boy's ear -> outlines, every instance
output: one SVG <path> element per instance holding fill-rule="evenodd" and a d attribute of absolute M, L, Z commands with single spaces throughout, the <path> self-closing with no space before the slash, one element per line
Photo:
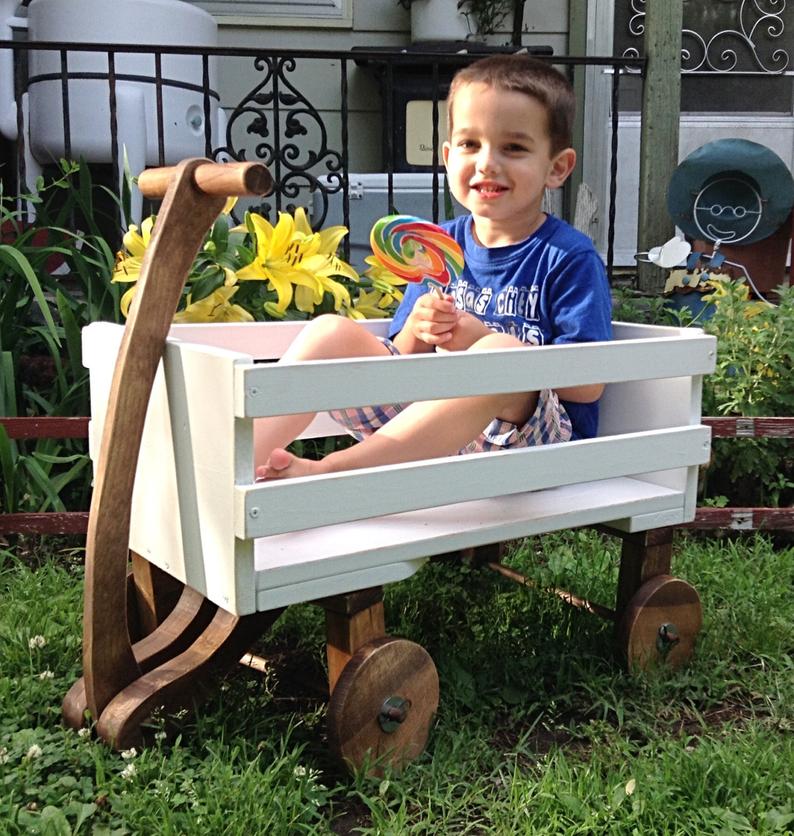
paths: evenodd
<path fill-rule="evenodd" d="M 444 141 L 442 144 L 442 160 L 445 167 L 447 166 L 448 160 L 449 155 L 451 147 L 449 141 Z"/>
<path fill-rule="evenodd" d="M 573 170 L 576 163 L 576 153 L 574 149 L 569 147 L 564 149 L 557 154 L 552 161 L 546 183 L 546 188 L 558 188 L 562 186 Z"/>

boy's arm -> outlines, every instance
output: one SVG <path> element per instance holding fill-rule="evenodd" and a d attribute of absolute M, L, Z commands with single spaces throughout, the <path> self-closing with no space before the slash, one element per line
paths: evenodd
<path fill-rule="evenodd" d="M 553 287 L 553 309 L 554 344 L 565 344 L 607 340 L 611 339 L 611 319 L 612 307 L 609 287 L 602 260 L 593 249 L 577 255 L 555 279 Z M 604 384 L 595 383 L 555 389 L 561 400 L 577 403 L 592 403 L 600 398 L 604 390 Z"/>

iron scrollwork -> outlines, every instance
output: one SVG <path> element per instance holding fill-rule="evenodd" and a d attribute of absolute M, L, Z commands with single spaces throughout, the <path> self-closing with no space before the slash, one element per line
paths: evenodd
<path fill-rule="evenodd" d="M 682 34 L 685 41 L 682 51 L 682 73 L 701 72 L 724 73 L 748 71 L 739 62 L 748 63 L 755 68 L 754 73 L 777 74 L 787 71 L 790 63 L 789 52 L 773 43 L 782 37 L 785 29 L 783 15 L 786 8 L 786 0 L 721 0 L 720 5 L 738 5 L 735 28 L 723 29 L 707 37 L 692 29 L 684 29 Z M 628 24 L 629 33 L 636 37 L 642 37 L 645 29 L 645 0 L 630 0 L 632 14 Z M 635 57 L 639 55 L 638 49 L 632 47 L 624 51 L 624 57 Z M 762 55 L 765 46 L 768 51 Z"/>
<path fill-rule="evenodd" d="M 273 203 L 263 202 L 256 210 L 266 215 L 283 210 L 293 212 L 302 191 L 316 192 L 321 200 L 312 217 L 313 228 L 321 226 L 328 212 L 328 196 L 343 190 L 345 175 L 342 154 L 329 147 L 327 129 L 317 110 L 289 79 L 296 67 L 296 60 L 291 57 L 260 56 L 254 59 L 254 67 L 264 77 L 240 102 L 229 117 L 226 130 L 226 146 L 214 150 L 215 159 L 224 154 L 239 161 L 246 160 L 246 148 L 236 147 L 234 137 L 243 129 L 246 134 L 260 137 L 252 150 L 256 160 L 265 162 L 274 177 Z M 294 140 L 305 137 L 301 145 Z"/>

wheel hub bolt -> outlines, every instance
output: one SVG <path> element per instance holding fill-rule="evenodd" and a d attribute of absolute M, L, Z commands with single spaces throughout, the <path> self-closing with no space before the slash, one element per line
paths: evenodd
<path fill-rule="evenodd" d="M 388 733 L 392 733 L 403 723 L 406 718 L 411 705 L 410 701 L 398 696 L 391 696 L 385 700 L 380 710 L 378 717 L 379 724 L 384 732 Z"/>
<path fill-rule="evenodd" d="M 656 642 L 656 646 L 659 653 L 665 656 L 669 653 L 672 648 L 680 642 L 680 638 L 677 627 L 671 623 L 663 623 L 658 630 Z"/>

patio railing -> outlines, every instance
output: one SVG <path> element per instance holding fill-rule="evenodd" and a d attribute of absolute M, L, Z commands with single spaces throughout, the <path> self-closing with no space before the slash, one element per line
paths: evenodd
<path fill-rule="evenodd" d="M 31 186 L 45 165 L 62 157 L 109 164 L 112 184 L 120 183 L 126 155 L 146 165 L 169 165 L 186 156 L 204 156 L 217 160 L 257 160 L 267 164 L 275 179 L 275 192 L 256 209 L 266 214 L 290 209 L 310 194 L 314 227 L 324 224 L 333 198 L 340 221 L 351 229 L 351 171 L 378 171 L 385 175 L 382 215 L 395 207 L 395 174 L 407 170 L 428 172 L 430 197 L 429 214 L 437 222 L 443 214 L 444 193 L 440 166 L 441 108 L 453 70 L 497 49 L 484 47 L 466 54 L 375 49 L 329 50 L 268 50 L 85 43 L 0 41 L 0 51 L 11 50 L 14 56 L 14 97 L 17 102 L 15 156 L 18 183 Z M 644 59 L 551 56 L 549 48 L 540 48 L 538 57 L 563 68 L 575 82 L 581 80 L 586 66 L 612 70 L 612 119 L 609 202 L 605 214 L 608 226 L 607 268 L 612 273 L 617 168 L 618 100 L 622 72 L 642 73 Z M 404 136 L 406 89 L 417 82 L 421 65 L 421 80 L 416 97 L 431 101 L 431 138 L 428 165 L 408 165 L 399 137 Z M 363 165 L 352 139 L 353 131 L 373 137 L 372 118 L 380 119 L 381 159 L 373 164 L 371 151 Z M 373 110 L 361 88 L 380 92 L 381 108 Z M 243 75 L 249 89 L 226 92 Z M 219 91 L 219 78 L 223 78 L 223 97 Z M 350 92 L 354 73 L 357 90 Z"/>

